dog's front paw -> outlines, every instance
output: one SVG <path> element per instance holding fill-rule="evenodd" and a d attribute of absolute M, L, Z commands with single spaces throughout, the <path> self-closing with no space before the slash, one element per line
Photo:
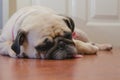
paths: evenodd
<path fill-rule="evenodd" d="M 108 51 L 112 50 L 113 46 L 110 44 L 102 44 L 98 46 L 99 48 L 99 50 L 104 50 Z"/>

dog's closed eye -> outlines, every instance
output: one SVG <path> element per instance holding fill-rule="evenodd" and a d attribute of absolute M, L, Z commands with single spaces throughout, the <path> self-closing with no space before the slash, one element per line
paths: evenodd
<path fill-rule="evenodd" d="M 52 47 L 54 43 L 52 42 L 47 38 L 43 41 L 43 43 L 36 46 L 35 49 L 38 51 L 44 51 L 48 50 Z"/>
<path fill-rule="evenodd" d="M 46 45 L 39 45 L 34 48 L 38 51 L 45 51 L 47 49 Z"/>
<path fill-rule="evenodd" d="M 72 39 L 72 33 L 70 32 L 64 32 L 64 38 L 71 39 Z"/>

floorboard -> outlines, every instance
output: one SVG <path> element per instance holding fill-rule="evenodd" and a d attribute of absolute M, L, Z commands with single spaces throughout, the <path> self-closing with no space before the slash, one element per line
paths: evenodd
<path fill-rule="evenodd" d="M 101 51 L 96 54 L 98 55 L 91 55 L 85 56 L 82 58 L 73 59 L 65 60 L 48 60 L 30 59 L 16 59 L 5 56 L 0 56 L 0 80 L 120 80 L 120 48 L 116 48 L 111 51 Z"/>

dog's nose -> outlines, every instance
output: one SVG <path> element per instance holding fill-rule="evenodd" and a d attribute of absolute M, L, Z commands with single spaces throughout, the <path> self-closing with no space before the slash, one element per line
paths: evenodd
<path fill-rule="evenodd" d="M 62 41 L 60 41 L 58 45 L 59 49 L 64 49 L 66 44 Z"/>

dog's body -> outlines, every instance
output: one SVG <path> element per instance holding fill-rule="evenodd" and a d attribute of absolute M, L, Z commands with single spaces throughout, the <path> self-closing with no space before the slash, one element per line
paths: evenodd
<path fill-rule="evenodd" d="M 12 56 L 10 57 L 19 57 L 38 58 L 46 58 L 59 59 L 63 59 L 71 57 L 79 52 L 82 53 L 88 53 L 93 54 L 97 52 L 99 48 L 99 47 L 96 46 L 91 44 L 92 43 L 86 43 L 84 40 L 86 39 L 80 40 L 82 39 L 74 40 L 72 38 L 72 36 L 71 36 L 74 31 L 74 24 L 71 18 L 63 16 L 57 15 L 58 14 L 54 11 L 48 8 L 36 6 L 32 7 L 30 7 L 24 8 L 20 10 L 13 15 L 8 22 L 3 28 L 2 33 L 0 37 L 0 54 Z M 75 44 L 80 44 L 78 45 Z M 89 42 L 88 40 L 87 42 Z"/>

